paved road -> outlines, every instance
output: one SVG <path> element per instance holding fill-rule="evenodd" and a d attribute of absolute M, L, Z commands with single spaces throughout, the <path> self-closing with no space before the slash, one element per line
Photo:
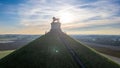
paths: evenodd
<path fill-rule="evenodd" d="M 77 63 L 80 68 L 85 68 L 84 64 L 81 62 L 80 58 L 77 54 L 71 47 L 70 45 L 71 45 L 69 41 L 68 40 L 63 37 L 65 36 L 59 36 L 60 41 L 64 44 L 71 55 L 76 63 Z"/>

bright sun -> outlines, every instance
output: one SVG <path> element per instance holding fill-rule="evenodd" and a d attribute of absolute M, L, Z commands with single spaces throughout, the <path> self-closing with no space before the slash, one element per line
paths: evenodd
<path fill-rule="evenodd" d="M 58 16 L 60 18 L 60 22 L 65 24 L 66 23 L 70 23 L 74 21 L 74 15 L 72 13 L 68 12 L 61 12 L 63 13 L 59 13 Z"/>

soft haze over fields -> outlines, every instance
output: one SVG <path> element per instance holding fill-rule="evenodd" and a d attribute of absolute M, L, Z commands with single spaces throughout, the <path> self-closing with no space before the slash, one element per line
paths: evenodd
<path fill-rule="evenodd" d="M 50 24 L 52 20 L 51 18 L 54 16 L 59 17 L 61 20 L 62 25 L 62 29 L 66 32 L 70 34 L 115 34 L 120 35 L 120 6 L 120 0 L 0 0 L 0 34 L 38 34 L 42 34 L 50 29 Z"/>

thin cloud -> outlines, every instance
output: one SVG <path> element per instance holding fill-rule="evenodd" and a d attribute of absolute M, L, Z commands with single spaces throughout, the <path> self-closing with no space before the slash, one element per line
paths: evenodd
<path fill-rule="evenodd" d="M 91 0 L 93 1 L 85 0 L 84 1 L 78 0 L 80 1 L 76 0 L 27 0 L 27 1 L 18 5 L 14 7 L 13 6 L 9 8 L 9 12 L 8 13 L 12 13 L 18 15 L 20 21 L 19 25 L 25 27 L 26 31 L 30 26 L 30 28 L 35 27 L 41 27 L 41 28 L 47 27 L 49 26 L 51 22 L 51 18 L 54 16 L 58 16 L 61 12 L 62 13 L 69 11 L 74 17 L 74 21 L 66 24 L 62 25 L 63 29 L 65 29 L 67 31 L 73 30 L 74 31 L 78 30 L 82 28 L 86 29 L 90 27 L 95 28 L 100 27 L 102 28 L 100 29 L 105 29 L 101 27 L 101 26 L 107 25 L 120 23 L 120 13 L 119 15 L 120 8 L 118 4 L 114 3 L 113 2 L 112 0 L 108 1 L 109 0 Z M 7 10 L 6 11 L 5 13 L 7 13 Z M 46 31 L 47 28 L 45 28 Z M 111 25 L 110 27 L 112 27 Z M 42 27 L 43 26 L 45 27 Z"/>
<path fill-rule="evenodd" d="M 64 28 L 62 29 L 69 30 L 74 30 L 72 31 L 81 30 L 79 29 L 84 28 L 84 30 L 92 27 L 93 28 L 97 30 L 97 29 L 104 29 L 103 27 L 99 28 L 98 27 L 99 25 L 99 27 L 108 24 L 106 25 L 111 24 L 118 23 L 120 22 L 120 18 L 118 16 L 117 18 L 112 15 L 115 15 L 117 11 L 118 12 L 119 7 L 116 7 L 116 4 L 112 4 L 111 2 L 107 1 L 97 1 L 92 3 L 82 4 L 78 5 L 80 4 L 71 4 L 70 0 L 66 5 L 65 2 L 66 1 L 61 0 L 63 1 L 54 1 L 52 0 L 51 4 L 55 4 L 55 5 L 54 9 L 52 6 L 54 5 L 51 6 L 45 5 L 49 3 L 45 1 L 47 0 L 43 0 L 42 2 L 39 2 L 39 0 L 36 0 L 36 2 L 32 0 L 30 1 L 32 2 L 34 6 L 33 7 L 32 5 L 33 9 L 29 9 L 29 6 L 28 8 L 27 6 L 28 10 L 25 12 L 28 14 L 23 14 L 26 15 L 26 19 L 25 17 L 23 20 L 27 19 L 27 22 L 25 23 L 24 21 L 24 24 L 28 24 L 27 26 L 39 26 L 41 24 L 45 24 L 46 22 L 46 26 L 50 20 L 49 19 L 54 15 L 61 14 L 59 13 L 69 11 L 73 13 L 74 13 L 75 17 L 75 22 L 71 23 L 72 24 L 68 24 L 61 26 Z M 35 20 L 33 17 L 34 21 L 31 19 L 28 18 L 32 16 L 33 16 L 35 15 L 38 17 L 36 18 Z M 46 16 L 48 15 L 49 17 L 47 18 L 44 18 L 45 14 Z M 40 5 L 37 4 L 41 4 L 40 3 L 44 4 L 44 6 Z M 56 3 L 59 4 L 64 4 L 62 5 L 56 5 Z M 28 13 L 27 12 L 27 11 L 31 11 Z M 37 21 L 36 19 L 37 19 L 40 19 Z M 43 7 L 40 7 L 41 6 Z M 49 21 L 46 21 L 47 20 Z"/>

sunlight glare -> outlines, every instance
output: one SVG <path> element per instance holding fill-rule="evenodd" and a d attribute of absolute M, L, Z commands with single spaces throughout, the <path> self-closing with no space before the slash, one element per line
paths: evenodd
<path fill-rule="evenodd" d="M 74 21 L 74 17 L 75 18 L 73 13 L 67 12 L 61 12 L 61 14 L 60 12 L 58 16 L 60 19 L 61 23 L 65 24 L 66 23 L 70 23 Z"/>

